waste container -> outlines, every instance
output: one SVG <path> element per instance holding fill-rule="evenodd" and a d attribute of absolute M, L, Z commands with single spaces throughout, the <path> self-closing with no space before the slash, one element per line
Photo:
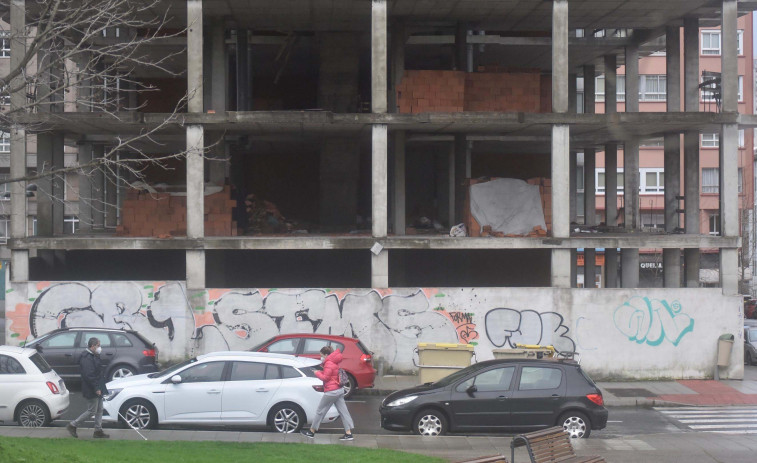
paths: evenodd
<path fill-rule="evenodd" d="M 555 353 L 555 349 L 551 346 L 531 345 L 516 344 L 516 348 L 500 349 L 493 349 L 492 352 L 495 359 L 537 359 L 553 357 Z"/>
<path fill-rule="evenodd" d="M 718 358 L 717 365 L 720 367 L 724 367 L 728 366 L 734 341 L 734 334 L 724 334 L 719 337 L 718 344 Z"/>
<path fill-rule="evenodd" d="M 419 374 L 421 383 L 434 382 L 444 377 L 470 365 L 474 350 L 474 346 L 470 344 L 438 343 L 418 343 L 419 363 Z"/>

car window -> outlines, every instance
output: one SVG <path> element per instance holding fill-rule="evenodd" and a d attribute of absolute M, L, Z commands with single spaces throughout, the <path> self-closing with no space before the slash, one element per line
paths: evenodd
<path fill-rule="evenodd" d="M 343 352 L 344 352 L 344 345 L 335 341 L 331 341 L 322 339 L 312 338 L 306 338 L 304 341 L 303 354 L 320 354 L 321 349 L 326 346 L 330 346 Z"/>
<path fill-rule="evenodd" d="M 562 372 L 559 368 L 537 367 L 523 367 L 521 371 L 521 377 L 519 386 L 519 390 L 530 390 L 553 389 L 559 387 L 562 381 Z"/>
<path fill-rule="evenodd" d="M 52 371 L 52 369 L 45 359 L 40 355 L 40 354 L 36 353 L 29 357 L 30 359 L 39 370 L 42 374 Z"/>
<path fill-rule="evenodd" d="M 750 342 L 754 342 L 757 341 L 757 329 L 752 328 L 754 329 L 749 329 L 749 336 L 748 338 Z"/>
<path fill-rule="evenodd" d="M 303 376 L 295 369 L 291 367 L 287 366 L 281 366 L 281 370 L 282 378 L 284 379 L 295 378 L 299 378 Z"/>
<path fill-rule="evenodd" d="M 272 353 L 294 354 L 296 350 L 299 343 L 300 338 L 287 338 L 275 342 L 268 346 L 267 351 Z"/>
<path fill-rule="evenodd" d="M 79 342 L 79 347 L 84 348 L 88 348 L 88 343 L 90 338 L 97 338 L 100 342 L 101 347 L 105 348 L 107 347 L 111 347 L 111 341 L 108 333 L 98 332 L 85 332 L 87 331 L 83 332 Z"/>
<path fill-rule="evenodd" d="M 221 379 L 225 362 L 209 362 L 193 366 L 179 373 L 182 379 L 182 383 L 212 382 L 221 381 Z"/>
<path fill-rule="evenodd" d="M 6 355 L 0 355 L 0 375 L 13 374 L 24 374 L 26 373 L 24 369 L 20 363 L 14 358 Z"/>
<path fill-rule="evenodd" d="M 463 382 L 457 387 L 457 391 L 461 392 L 465 392 L 471 385 L 475 385 L 477 392 L 500 391 L 504 391 L 509 390 L 515 367 L 503 367 L 488 370 L 473 377 Z"/>
<path fill-rule="evenodd" d="M 112 333 L 113 340 L 116 347 L 132 347 L 133 345 L 126 335 L 125 335 L 121 333 Z"/>
<path fill-rule="evenodd" d="M 272 379 L 281 379 L 281 374 L 277 365 L 253 362 L 233 362 L 230 380 L 233 381 L 242 381 Z"/>
<path fill-rule="evenodd" d="M 43 348 L 74 348 L 76 339 L 78 332 L 66 332 L 52 336 L 41 343 Z"/>

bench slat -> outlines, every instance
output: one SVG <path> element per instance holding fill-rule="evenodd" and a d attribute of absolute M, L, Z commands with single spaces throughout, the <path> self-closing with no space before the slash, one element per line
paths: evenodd
<path fill-rule="evenodd" d="M 508 463 L 504 455 L 491 455 L 493 456 L 480 457 L 475 459 L 462 461 L 458 463 Z"/>
<path fill-rule="evenodd" d="M 519 447 L 526 446 L 532 463 L 606 463 L 603 457 L 595 456 L 577 456 L 572 445 L 570 436 L 564 432 L 562 427 L 555 427 L 520 435 L 514 437 L 511 443 L 512 455 L 514 459 L 515 448 Z"/>

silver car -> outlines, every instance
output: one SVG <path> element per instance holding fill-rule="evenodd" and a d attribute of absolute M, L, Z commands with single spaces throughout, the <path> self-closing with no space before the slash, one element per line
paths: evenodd
<path fill-rule="evenodd" d="M 757 364 L 757 324 L 749 324 L 744 327 L 744 360 L 747 365 L 753 365 Z"/>

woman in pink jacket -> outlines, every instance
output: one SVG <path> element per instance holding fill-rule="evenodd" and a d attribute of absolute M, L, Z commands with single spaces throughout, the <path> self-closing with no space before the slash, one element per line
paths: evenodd
<path fill-rule="evenodd" d="M 316 376 L 324 382 L 324 394 L 318 406 L 317 411 L 310 428 L 301 430 L 301 433 L 307 437 L 313 438 L 326 414 L 333 404 L 335 405 L 344 425 L 345 434 L 339 439 L 345 441 L 353 440 L 353 436 L 351 431 L 354 426 L 353 422 L 346 405 L 344 398 L 345 392 L 339 380 L 339 365 L 343 358 L 341 352 L 329 346 L 325 346 L 320 351 L 323 364 L 323 371 L 315 371 Z"/>

